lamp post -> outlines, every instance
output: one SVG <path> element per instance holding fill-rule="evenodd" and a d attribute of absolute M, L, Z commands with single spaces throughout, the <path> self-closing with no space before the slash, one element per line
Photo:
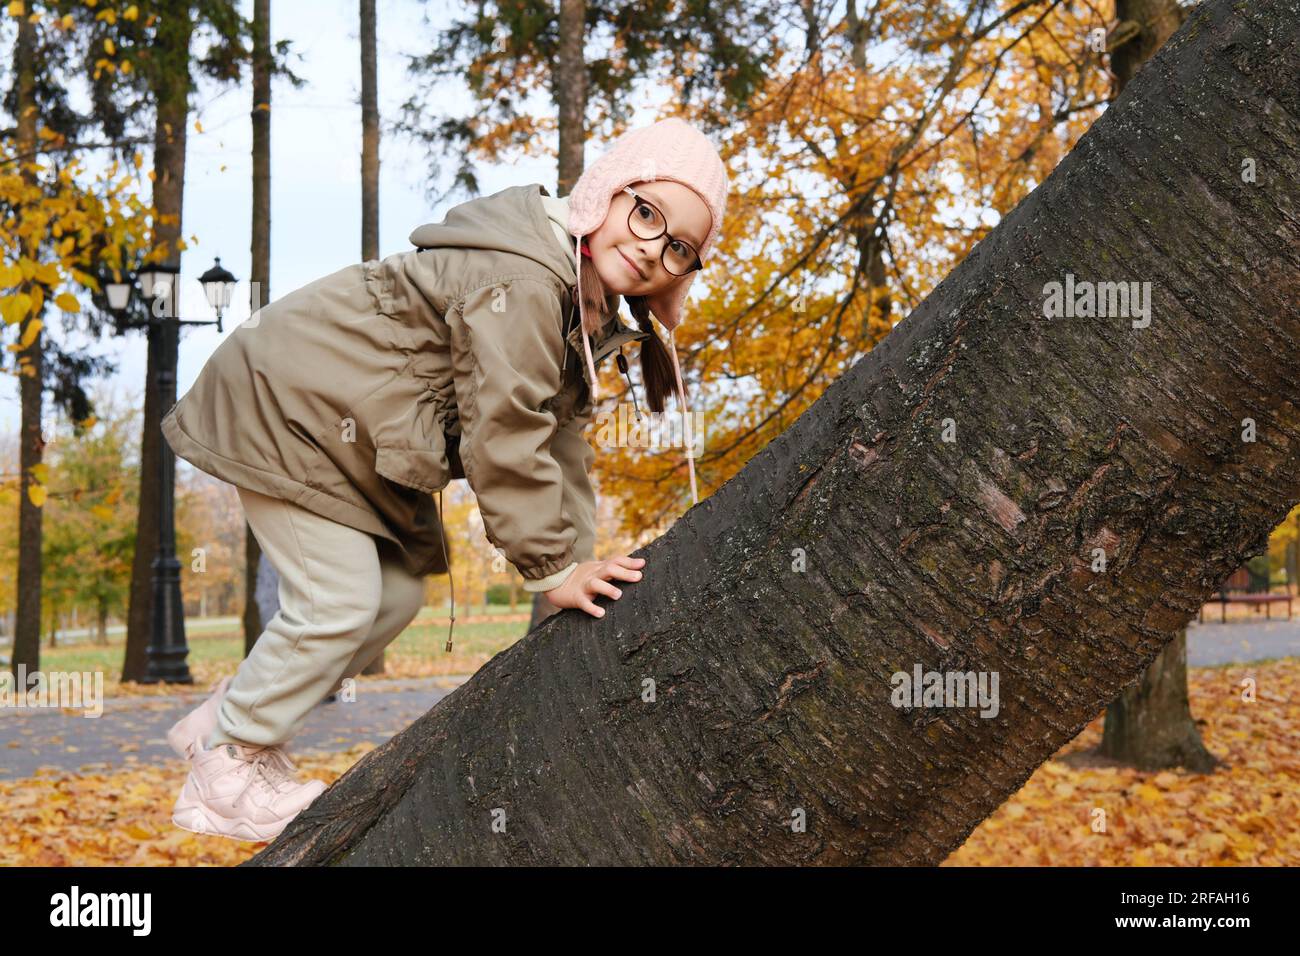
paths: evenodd
<path fill-rule="evenodd" d="M 218 257 L 213 267 L 200 277 L 208 300 L 217 317 L 215 321 L 178 319 L 179 267 L 154 264 L 138 272 L 139 290 L 148 306 L 149 317 L 142 321 L 128 319 L 127 313 L 134 285 L 129 282 L 105 283 L 105 296 L 118 333 L 131 328 L 146 328 L 151 347 L 157 348 L 156 381 L 147 384 L 156 390 L 160 415 L 164 415 L 176 402 L 176 368 L 180 325 L 214 325 L 222 332 L 222 312 L 229 306 L 236 278 L 222 267 Z M 159 467 L 158 539 L 155 559 L 152 563 L 152 626 L 147 655 L 148 663 L 143 683 L 194 683 L 186 661 L 188 655 L 180 583 L 180 565 L 175 553 L 174 490 L 175 454 L 165 440 L 160 440 Z"/>

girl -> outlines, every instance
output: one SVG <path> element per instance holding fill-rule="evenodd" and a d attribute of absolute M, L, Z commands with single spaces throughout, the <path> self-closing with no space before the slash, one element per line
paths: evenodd
<path fill-rule="evenodd" d="M 455 206 L 441 223 L 422 225 L 411 234 L 412 250 L 340 269 L 258 310 L 219 345 L 190 390 L 162 419 L 163 434 L 176 454 L 236 487 L 250 527 L 280 576 L 278 609 L 235 674 L 219 683 L 210 698 L 170 729 L 169 743 L 192 763 L 172 820 L 185 829 L 257 841 L 272 839 L 326 787 L 320 781 L 298 782 L 285 748 L 315 704 L 365 668 L 413 618 L 423 602 L 423 575 L 450 572 L 441 522 L 441 489 L 453 478 L 465 477 L 475 492 L 487 537 L 551 605 L 605 615 L 593 598 L 622 596 L 611 580 L 640 581 L 643 557 L 593 558 L 595 501 L 588 475 L 594 455 L 582 434 L 594 408 L 597 362 L 638 340 L 647 404 L 660 413 L 674 382 L 690 445 L 689 415 L 675 349 L 666 349 L 650 321 L 651 312 L 673 335 L 688 289 L 719 234 L 728 190 L 724 164 L 706 136 L 682 120 L 668 119 L 626 134 L 579 178 L 568 198 L 552 198 L 537 184 L 514 187 Z M 639 328 L 628 328 L 617 317 L 618 296 L 626 296 Z M 686 452 L 693 500 L 698 500 L 691 452 Z"/>

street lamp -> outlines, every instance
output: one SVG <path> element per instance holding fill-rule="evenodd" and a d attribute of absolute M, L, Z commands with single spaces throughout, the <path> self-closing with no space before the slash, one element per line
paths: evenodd
<path fill-rule="evenodd" d="M 201 276 L 199 281 L 203 284 L 209 304 L 216 311 L 218 331 L 222 331 L 221 320 L 224 310 L 229 307 L 233 295 L 236 279 L 231 273 L 220 265 L 220 259 L 216 256 L 214 265 Z"/>
<path fill-rule="evenodd" d="M 148 319 L 133 321 L 127 317 L 133 285 L 130 281 L 105 283 L 106 302 L 119 332 L 129 328 L 146 328 L 151 347 L 156 346 L 155 381 L 148 383 L 156 395 L 160 418 L 168 412 L 176 402 L 176 367 L 180 325 L 216 325 L 222 331 L 221 314 L 229 305 L 236 279 L 217 261 L 201 278 L 209 303 L 216 311 L 217 321 L 185 320 L 177 317 L 179 274 L 178 266 L 155 264 L 141 270 L 137 276 L 141 294 L 149 304 Z M 152 567 L 153 614 L 146 673 L 142 683 L 194 683 L 187 664 L 188 648 L 185 635 L 180 580 L 180 565 L 175 553 L 174 488 L 175 456 L 168 443 L 159 437 L 159 462 L 158 543 Z M 138 542 L 136 546 L 147 546 L 147 542 Z"/>

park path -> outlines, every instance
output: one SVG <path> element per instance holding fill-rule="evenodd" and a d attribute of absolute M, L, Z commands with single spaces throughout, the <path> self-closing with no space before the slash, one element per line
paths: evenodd
<path fill-rule="evenodd" d="M 39 767 L 65 771 L 117 771 L 131 764 L 180 762 L 164 740 L 169 727 L 209 696 L 208 688 L 196 688 L 193 692 L 167 696 L 131 696 L 106 699 L 99 717 L 88 717 L 54 708 L 0 709 L 0 781 L 32 777 Z M 322 702 L 313 709 L 301 733 L 288 745 L 291 756 L 343 750 L 363 742 L 382 744 L 405 728 L 468 678 L 469 674 L 397 680 L 358 680 L 355 701 Z"/>
<path fill-rule="evenodd" d="M 164 739 L 167 728 L 207 697 L 208 690 L 196 688 L 193 692 L 165 697 L 126 697 L 106 699 L 102 716 L 91 719 L 52 708 L 7 709 L 0 712 L 0 780 L 30 777 L 41 767 L 67 771 L 120 769 L 130 763 L 177 761 Z M 393 680 L 359 680 L 356 701 L 323 703 L 313 709 L 301 734 L 290 745 L 291 755 L 338 751 L 369 740 L 377 746 L 399 733 L 471 675 Z M 1280 657 L 1300 657 L 1300 619 L 1267 620 L 1262 617 L 1257 621 L 1191 623 L 1188 633 L 1189 667 L 1210 666 Z"/>

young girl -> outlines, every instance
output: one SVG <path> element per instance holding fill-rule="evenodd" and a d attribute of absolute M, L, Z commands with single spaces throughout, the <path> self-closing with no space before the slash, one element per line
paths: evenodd
<path fill-rule="evenodd" d="M 280 575 L 278 609 L 237 671 L 167 734 L 172 747 L 192 764 L 172 817 L 184 829 L 256 841 L 272 839 L 326 788 L 320 781 L 299 782 L 284 745 L 300 730 L 313 706 L 367 666 L 419 611 L 426 573 L 450 573 L 441 521 L 441 488 L 463 476 L 474 490 L 488 538 L 551 605 L 605 615 L 593 598 L 622 596 L 611 580 L 640 581 L 643 557 L 593 558 L 595 501 L 588 474 L 595 455 L 582 434 L 593 413 L 597 362 L 638 340 L 647 405 L 660 413 L 674 383 L 690 449 L 689 415 L 675 349 L 666 348 L 650 321 L 651 312 L 669 331 L 670 344 L 690 285 L 713 246 L 725 212 L 727 181 L 723 162 L 705 135 L 680 119 L 668 119 L 625 134 L 579 178 L 568 198 L 552 198 L 537 184 L 513 187 L 453 207 L 442 223 L 422 225 L 411 234 L 412 251 L 345 267 L 260 309 L 221 342 L 186 395 L 163 417 L 162 431 L 176 455 L 236 486 L 250 529 Z M 626 297 L 639 329 L 628 328 L 616 317 L 619 295 Z M 686 452 L 693 501 L 698 499 L 690 450 Z"/>

